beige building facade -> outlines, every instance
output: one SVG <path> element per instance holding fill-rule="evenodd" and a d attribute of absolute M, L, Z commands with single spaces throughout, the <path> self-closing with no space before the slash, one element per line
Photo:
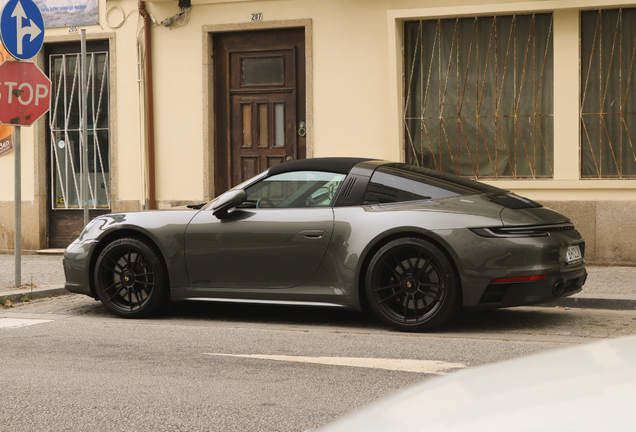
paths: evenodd
<path fill-rule="evenodd" d="M 588 263 L 636 266 L 636 3 L 589 1 L 485 2 L 464 1 L 426 2 L 419 0 L 305 0 L 259 1 L 195 0 L 183 9 L 173 0 L 146 2 L 99 0 L 99 24 L 86 26 L 90 64 L 88 110 L 89 190 L 91 215 L 202 202 L 268 166 L 291 159 L 330 156 L 356 156 L 405 161 L 471 177 L 526 196 L 571 217 L 585 237 Z M 29 250 L 63 246 L 81 230 L 78 87 L 79 34 L 68 28 L 47 29 L 44 48 L 34 60 L 52 80 L 51 112 L 22 132 L 22 248 Z M 0 251 L 14 249 L 13 151 L 0 157 Z M 141 9 L 149 12 L 149 53 Z M 148 99 L 150 75 L 153 100 Z"/>

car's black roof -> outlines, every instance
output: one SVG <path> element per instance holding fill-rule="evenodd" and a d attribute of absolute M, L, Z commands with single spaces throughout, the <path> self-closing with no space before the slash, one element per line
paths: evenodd
<path fill-rule="evenodd" d="M 322 171 L 345 174 L 348 174 L 354 166 L 362 162 L 374 159 L 368 158 L 338 157 L 326 157 L 324 158 L 317 158 L 305 159 L 282 163 L 274 166 L 269 169 L 268 177 L 274 175 L 287 172 L 302 171 Z"/>

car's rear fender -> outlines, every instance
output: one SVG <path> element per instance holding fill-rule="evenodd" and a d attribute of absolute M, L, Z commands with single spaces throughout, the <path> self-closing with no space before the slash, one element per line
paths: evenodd
<path fill-rule="evenodd" d="M 462 281 L 462 277 L 464 274 L 460 259 L 451 246 L 439 235 L 433 231 L 428 230 L 415 226 L 407 226 L 391 229 L 386 231 L 377 236 L 368 246 L 361 255 L 361 259 L 357 270 L 355 284 L 358 288 L 359 301 L 362 308 L 366 308 L 367 302 L 364 285 L 369 264 L 376 252 L 386 244 L 394 240 L 401 238 L 412 237 L 421 239 L 430 242 L 442 251 L 450 261 L 458 278 L 460 284 L 459 289 L 460 300 L 463 296 Z"/>
<path fill-rule="evenodd" d="M 467 231 L 467 223 L 476 226 L 501 226 L 498 208 L 486 215 L 473 214 L 469 215 L 455 211 L 452 203 L 425 202 L 425 203 L 410 203 L 405 206 L 360 206 L 336 208 L 334 234 L 329 252 L 335 257 L 334 261 L 347 263 L 344 267 L 338 270 L 343 289 L 357 301 L 365 298 L 359 294 L 362 291 L 367 267 L 375 252 L 389 241 L 401 237 L 417 237 L 431 242 L 439 247 L 453 263 L 462 285 L 465 290 L 466 272 L 456 250 L 462 235 Z"/>

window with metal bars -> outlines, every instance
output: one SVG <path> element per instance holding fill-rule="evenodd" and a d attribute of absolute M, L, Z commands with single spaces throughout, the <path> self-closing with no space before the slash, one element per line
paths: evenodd
<path fill-rule="evenodd" d="M 49 62 L 52 87 L 50 117 L 51 173 L 51 182 L 55 191 L 52 195 L 52 209 L 81 209 L 81 174 L 84 170 L 82 154 L 83 145 L 80 131 L 82 123 L 80 105 L 80 54 L 56 54 L 50 56 Z M 110 208 L 110 176 L 108 87 L 108 52 L 93 52 L 87 54 L 87 115 L 88 135 L 87 139 L 88 159 L 88 192 L 90 208 Z"/>
<path fill-rule="evenodd" d="M 583 178 L 636 178 L 636 63 L 636 9 L 613 9 L 608 10 L 582 11 L 580 16 L 581 36 L 581 93 L 580 130 L 581 142 L 581 174 Z"/>
<path fill-rule="evenodd" d="M 554 139 L 553 104 L 553 18 L 551 13 L 429 20 L 404 22 L 404 117 L 406 162 L 459 175 L 480 178 L 553 178 L 553 143 Z"/>

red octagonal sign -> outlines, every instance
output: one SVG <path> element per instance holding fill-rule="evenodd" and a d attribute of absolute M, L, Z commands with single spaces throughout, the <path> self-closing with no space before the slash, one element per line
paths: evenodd
<path fill-rule="evenodd" d="M 0 64 L 0 123 L 7 125 L 24 126 L 29 126 L 50 109 L 50 100 L 51 80 L 32 62 L 20 62 L 7 60 Z"/>

